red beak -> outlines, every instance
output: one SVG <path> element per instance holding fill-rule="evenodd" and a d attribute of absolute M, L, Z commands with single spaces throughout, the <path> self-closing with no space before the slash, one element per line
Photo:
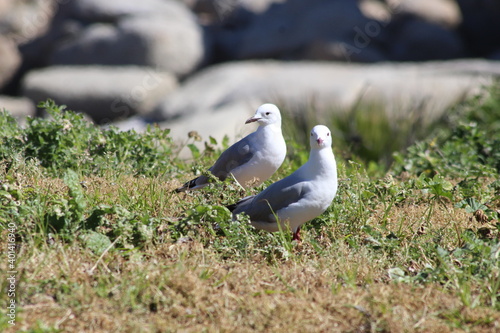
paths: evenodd
<path fill-rule="evenodd" d="M 319 145 L 320 145 L 325 141 L 321 138 L 319 138 L 316 140 Z"/>

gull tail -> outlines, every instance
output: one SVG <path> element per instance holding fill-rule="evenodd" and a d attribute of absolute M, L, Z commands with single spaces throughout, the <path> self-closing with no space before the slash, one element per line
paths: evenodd
<path fill-rule="evenodd" d="M 226 205 L 226 208 L 231 212 L 233 212 L 236 208 L 238 204 L 239 203 L 233 203 L 235 204 Z"/>
<path fill-rule="evenodd" d="M 248 196 L 243 198 L 237 202 L 233 204 L 228 205 L 224 206 L 231 212 L 232 212 L 240 205 L 253 198 L 254 198 L 254 195 L 250 196 Z"/>

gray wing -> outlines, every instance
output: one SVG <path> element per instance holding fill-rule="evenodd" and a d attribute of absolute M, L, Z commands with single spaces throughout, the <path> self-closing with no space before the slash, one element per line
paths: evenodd
<path fill-rule="evenodd" d="M 225 180 L 231 171 L 231 170 L 244 164 L 251 160 L 254 155 L 254 148 L 251 142 L 256 133 L 252 133 L 247 136 L 234 144 L 222 153 L 218 159 L 215 163 L 209 170 L 210 172 L 221 180 Z"/>
<path fill-rule="evenodd" d="M 289 176 L 271 185 L 259 194 L 252 198 L 246 198 L 242 200 L 241 204 L 237 204 L 232 214 L 246 213 L 252 221 L 258 221 L 274 223 L 276 220 L 273 213 L 275 213 L 281 209 L 285 208 L 301 199 L 304 195 L 310 191 L 308 184 L 305 181 Z"/>

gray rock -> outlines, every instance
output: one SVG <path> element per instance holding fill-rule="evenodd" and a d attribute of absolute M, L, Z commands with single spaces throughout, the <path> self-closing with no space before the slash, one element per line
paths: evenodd
<path fill-rule="evenodd" d="M 137 40 L 128 40 L 122 36 L 114 25 L 101 23 L 97 23 L 91 25 L 82 31 L 79 36 L 60 45 L 53 54 L 50 61 L 52 65 L 87 65 L 91 64 L 108 65 L 123 65 L 144 63 L 142 53 L 141 47 L 137 47 Z"/>
<path fill-rule="evenodd" d="M 315 54 L 320 54 L 323 60 L 326 53 L 311 52 L 309 48 L 312 44 L 316 50 L 319 43 L 342 43 L 356 48 L 376 47 L 375 39 L 378 37 L 379 31 L 371 39 L 368 46 L 364 41 L 359 45 L 358 30 L 364 30 L 369 23 L 375 20 L 370 20 L 362 14 L 355 1 L 345 0 L 314 0 L 310 1 L 290 0 L 281 4 L 274 4 L 265 12 L 255 18 L 250 25 L 241 31 L 237 31 L 237 45 L 228 35 L 226 41 L 221 41 L 223 49 L 237 59 L 260 58 L 288 58 L 297 59 L 307 57 L 314 59 Z"/>
<path fill-rule="evenodd" d="M 488 59 L 492 60 L 496 60 L 499 61 L 500 59 L 500 46 L 499 48 L 488 55 Z"/>
<path fill-rule="evenodd" d="M 457 33 L 436 24 L 427 22 L 421 19 L 406 15 L 395 19 L 388 27 L 391 35 L 389 47 L 389 59 L 393 61 L 416 61 L 443 60 L 459 58 L 465 57 L 465 48 L 461 39 Z"/>
<path fill-rule="evenodd" d="M 54 15 L 56 6 L 50 1 L 9 0 L 2 0 L 0 3 L 0 33 L 8 36 L 17 44 L 23 44 L 45 33 Z"/>
<path fill-rule="evenodd" d="M 21 63 L 21 57 L 17 48 L 13 41 L 0 35 L 0 89 L 6 85 L 13 76 L 19 67 Z"/>
<path fill-rule="evenodd" d="M 116 127 L 121 131 L 126 131 L 133 130 L 137 132 L 142 132 L 146 130 L 149 123 L 149 122 L 144 119 L 145 118 L 138 115 L 137 116 L 133 116 L 129 118 L 115 121 L 105 124 L 101 127 L 105 128 L 109 128 L 111 126 Z"/>
<path fill-rule="evenodd" d="M 245 14 L 260 14 L 269 8 L 274 3 L 281 3 L 287 0 L 184 0 L 182 1 L 194 11 L 205 24 L 224 24 L 228 23 L 233 24 L 233 22 L 242 23 L 237 21 L 249 16 Z"/>
<path fill-rule="evenodd" d="M 219 140 L 227 133 L 232 139 L 250 128 L 242 123 L 261 104 L 267 102 L 275 103 L 282 109 L 292 113 L 285 116 L 291 118 L 300 116 L 300 112 L 313 109 L 318 118 L 331 117 L 332 112 L 346 112 L 359 102 L 369 104 L 382 105 L 387 117 L 397 126 L 399 120 L 418 114 L 426 125 L 440 118 L 449 107 L 461 101 L 484 85 L 491 83 L 493 76 L 500 77 L 500 62 L 471 60 L 462 61 L 415 63 L 386 63 L 374 65 L 310 62 L 251 61 L 229 63 L 210 67 L 189 79 L 177 90 L 166 98 L 155 110 L 157 116 L 161 114 L 166 121 L 161 126 L 171 128 L 173 137 L 179 140 L 186 140 L 188 131 L 197 130 L 205 140 L 210 135 Z"/>
<path fill-rule="evenodd" d="M 360 42 L 357 44 L 359 47 L 354 46 L 351 44 L 339 41 L 323 40 L 318 40 L 311 43 L 304 49 L 302 57 L 306 59 L 323 60 L 351 62 L 371 63 L 385 61 L 387 60 L 387 54 L 377 45 L 376 47 L 370 46 L 371 39 L 359 29 L 360 38 L 365 38 L 364 44 Z"/>
<path fill-rule="evenodd" d="M 178 2 L 166 1 L 161 2 L 150 0 L 140 4 L 128 1 L 119 5 L 116 1 L 112 3 L 92 1 L 88 3 L 79 0 L 75 3 L 85 7 L 80 14 L 93 19 L 104 19 L 108 16 L 112 16 L 117 19 L 117 23 L 98 23 L 90 24 L 82 33 L 58 46 L 52 55 L 51 60 L 52 65 L 86 65 L 90 64 L 107 65 L 133 65 L 154 67 L 169 71 L 179 76 L 184 76 L 196 69 L 204 60 L 206 46 L 201 27 L 197 23 L 194 16 L 188 10 Z M 143 10 L 133 11 L 138 6 Z"/>
<path fill-rule="evenodd" d="M 51 97 L 57 104 L 65 104 L 71 110 L 84 112 L 91 116 L 97 123 L 106 123 L 112 120 L 129 117 L 136 114 L 144 114 L 150 112 L 160 99 L 177 87 L 177 80 L 167 72 L 144 67 L 131 67 L 73 66 L 52 67 L 29 72 L 23 82 L 24 95 L 36 103 Z"/>
<path fill-rule="evenodd" d="M 477 1 L 471 0 L 456 0 L 462 13 L 463 18 L 458 30 L 468 49 L 468 55 L 474 57 L 486 57 L 500 48 L 500 1 L 492 0 Z"/>
<path fill-rule="evenodd" d="M 4 110 L 8 111 L 11 115 L 20 121 L 24 119 L 29 116 L 34 117 L 36 113 L 36 109 L 35 106 L 31 100 L 25 97 L 15 97 L 0 95 L 0 110 Z"/>
<path fill-rule="evenodd" d="M 462 19 L 460 9 L 456 1 L 452 0 L 387 0 L 389 11 L 392 15 L 399 15 L 410 14 L 420 18 L 428 22 L 442 26 L 450 29 L 458 26 Z"/>
<path fill-rule="evenodd" d="M 360 9 L 364 16 L 368 18 L 378 20 L 378 21 L 389 22 L 391 18 L 391 10 L 388 5 L 384 2 L 376 0 L 359 0 L 358 3 Z"/>
<path fill-rule="evenodd" d="M 68 3 L 67 15 L 71 18 L 86 22 L 116 22 L 120 19 L 125 17 L 140 16 L 147 16 L 158 15 L 170 17 L 178 20 L 193 21 L 193 16 L 186 7 L 177 1 L 167 0 L 143 0 L 139 1 L 133 0 L 109 0 L 105 1 L 95 0 L 73 0 Z"/>
<path fill-rule="evenodd" d="M 193 20 L 190 24 L 174 17 L 164 17 L 157 16 L 153 17 L 135 17 L 121 21 L 118 27 L 126 38 L 137 39 L 141 44 L 136 44 L 135 47 L 143 44 L 144 59 L 145 65 L 148 65 L 165 69 L 180 76 L 184 76 L 197 68 L 204 58 L 205 46 L 201 29 Z"/>

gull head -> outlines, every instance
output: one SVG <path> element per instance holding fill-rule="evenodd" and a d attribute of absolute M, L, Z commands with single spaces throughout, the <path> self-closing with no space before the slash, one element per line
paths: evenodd
<path fill-rule="evenodd" d="M 310 136 L 310 144 L 312 149 L 319 149 L 327 147 L 331 147 L 332 143 L 331 131 L 326 126 L 322 125 L 315 125 L 311 131 Z"/>
<path fill-rule="evenodd" d="M 260 106 L 256 111 L 253 117 L 249 118 L 245 123 L 246 124 L 254 122 L 258 122 L 259 125 L 262 126 L 273 124 L 277 124 L 281 127 L 281 117 L 280 110 L 273 104 L 268 103 Z"/>

